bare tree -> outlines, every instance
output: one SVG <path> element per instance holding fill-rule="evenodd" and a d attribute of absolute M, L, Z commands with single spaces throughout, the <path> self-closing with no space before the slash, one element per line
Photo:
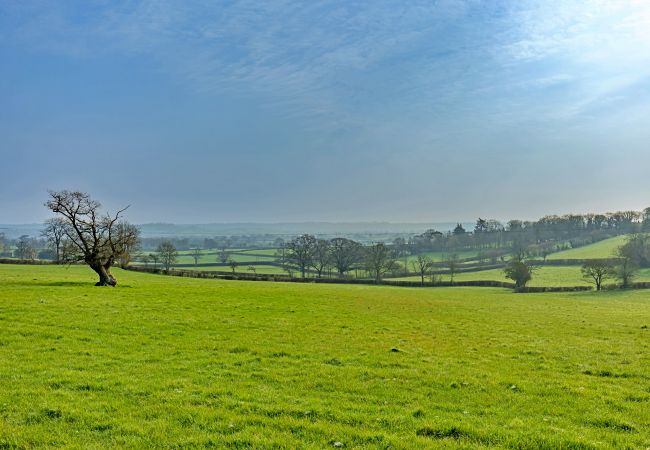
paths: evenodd
<path fill-rule="evenodd" d="M 22 235 L 16 243 L 16 256 L 21 259 L 27 259 L 32 260 L 36 259 L 36 251 L 33 246 L 30 239 L 28 235 Z"/>
<path fill-rule="evenodd" d="M 286 244 L 283 242 L 277 249 L 274 254 L 276 262 L 279 263 L 283 270 L 286 271 L 289 276 L 293 278 L 294 272 L 294 268 L 291 262 L 288 258 L 289 252 L 287 249 Z"/>
<path fill-rule="evenodd" d="M 335 267 L 341 277 L 343 276 L 352 269 L 353 265 L 359 262 L 363 253 L 363 248 L 361 244 L 352 240 L 344 238 L 335 238 L 330 241 L 331 250 L 330 254 L 333 266 Z"/>
<path fill-rule="evenodd" d="M 594 284 L 597 291 L 601 290 L 603 281 L 604 281 L 615 276 L 615 272 L 612 266 L 609 262 L 601 260 L 592 260 L 585 262 L 581 269 L 581 272 L 584 279 Z"/>
<path fill-rule="evenodd" d="M 192 249 L 191 255 L 193 256 L 195 266 L 199 265 L 198 264 L 198 262 L 202 255 L 202 249 L 197 247 L 197 248 Z"/>
<path fill-rule="evenodd" d="M 164 241 L 159 245 L 157 249 L 157 253 L 163 266 L 168 272 L 173 265 L 174 265 L 177 259 L 177 249 L 171 241 Z"/>
<path fill-rule="evenodd" d="M 142 255 L 141 258 L 140 258 L 146 269 L 147 267 L 148 269 L 149 262 L 150 264 L 151 259 L 150 255 L 144 254 L 146 255 Z"/>
<path fill-rule="evenodd" d="M 239 264 L 235 259 L 231 258 L 229 260 L 229 265 L 231 269 L 233 274 L 235 274 L 236 270 L 239 265 Z"/>
<path fill-rule="evenodd" d="M 118 283 L 110 271 L 111 267 L 123 254 L 126 248 L 134 247 L 140 238 L 137 228 L 121 219 L 121 215 L 128 207 L 119 211 L 114 215 L 100 213 L 101 204 L 90 197 L 87 193 L 63 190 L 64 191 L 49 191 L 50 198 L 45 205 L 53 212 L 59 215 L 65 223 L 65 235 L 75 250 L 69 257 L 77 261 L 83 261 L 100 276 L 96 286 L 114 286 Z"/>
<path fill-rule="evenodd" d="M 449 272 L 450 276 L 450 282 L 453 283 L 456 272 L 457 273 L 460 266 L 460 261 L 458 255 L 455 253 L 451 253 L 444 262 Z"/>
<path fill-rule="evenodd" d="M 46 220 L 45 227 L 41 233 L 42 237 L 46 239 L 49 247 L 54 251 L 55 256 L 55 260 L 57 263 L 62 261 L 61 254 L 63 243 L 66 236 L 66 223 L 64 219 L 60 217 L 56 217 Z"/>
<path fill-rule="evenodd" d="M 227 263 L 230 257 L 230 253 L 224 250 L 222 250 L 218 252 L 218 261 L 220 261 L 222 263 Z"/>
<path fill-rule="evenodd" d="M 318 278 L 321 278 L 324 270 L 330 263 L 331 259 L 330 245 L 329 241 L 325 240 L 318 239 L 315 243 L 313 248 L 312 267 L 316 270 Z"/>
<path fill-rule="evenodd" d="M 126 239 L 119 242 L 118 246 L 121 246 L 119 253 L 118 260 L 121 268 L 126 268 L 129 264 L 133 255 L 137 253 L 140 248 L 139 233 L 138 229 L 123 221 L 121 221 L 116 224 L 116 235 L 126 235 L 131 232 L 132 227 L 137 239 L 131 240 Z"/>
<path fill-rule="evenodd" d="M 160 259 L 160 256 L 156 253 L 152 253 L 148 255 L 150 259 L 153 263 L 154 270 L 155 269 L 157 268 L 157 265 Z"/>
<path fill-rule="evenodd" d="M 630 256 L 624 247 L 618 248 L 619 263 L 616 269 L 616 276 L 620 281 L 622 288 L 629 288 L 639 268 L 638 264 L 634 257 Z"/>
<path fill-rule="evenodd" d="M 285 272 L 287 272 L 287 275 L 291 278 L 295 277 L 294 276 L 295 268 L 292 266 L 288 264 L 284 264 L 282 267 Z"/>
<path fill-rule="evenodd" d="M 398 237 L 393 240 L 392 247 L 394 254 L 396 259 L 403 258 L 403 263 L 404 271 L 405 275 L 408 275 L 408 265 L 409 247 L 405 239 L 401 237 Z"/>
<path fill-rule="evenodd" d="M 365 265 L 366 269 L 374 278 L 375 282 L 379 283 L 385 274 L 394 269 L 396 263 L 393 250 L 383 243 L 375 243 L 365 248 Z"/>
<path fill-rule="evenodd" d="M 317 240 L 314 236 L 308 234 L 304 234 L 293 239 L 287 244 L 286 249 L 285 258 L 291 263 L 295 264 L 300 270 L 302 278 L 304 278 L 308 267 L 310 267 L 313 263 L 314 254 Z"/>
<path fill-rule="evenodd" d="M 433 266 L 433 261 L 429 256 L 422 254 L 418 254 L 416 260 L 411 263 L 413 267 L 415 272 L 419 274 L 421 278 L 421 284 L 424 285 L 425 277 L 430 271 Z"/>

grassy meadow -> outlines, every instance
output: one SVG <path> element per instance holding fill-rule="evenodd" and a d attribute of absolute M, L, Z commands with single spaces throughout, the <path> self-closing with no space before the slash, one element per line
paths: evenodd
<path fill-rule="evenodd" d="M 93 272 L 84 267 L 0 265 L 0 448 L 329 448 L 502 448 L 537 449 L 646 448 L 650 446 L 650 294 L 646 291 L 621 291 L 554 294 L 515 294 L 507 290 L 479 288 L 417 288 L 224 281 L 179 278 L 114 270 L 120 284 L 115 288 L 95 288 Z"/>
<path fill-rule="evenodd" d="M 229 258 L 235 261 L 240 265 L 236 268 L 236 273 L 253 273 L 247 269 L 251 263 L 256 263 L 256 273 L 263 274 L 288 274 L 281 267 L 264 264 L 276 262 L 278 249 L 272 248 L 250 249 L 228 250 Z M 625 243 L 627 236 L 618 236 L 585 246 L 553 253 L 548 256 L 548 260 L 569 259 L 611 258 L 619 246 Z M 565 267 L 544 267 L 537 272 L 530 286 L 577 286 L 589 284 L 581 278 L 579 265 Z M 202 251 L 196 265 L 191 250 L 179 251 L 175 266 L 188 270 L 198 270 L 231 271 L 229 266 L 213 266 L 214 263 L 221 262 L 218 256 L 221 250 L 215 249 L 207 249 Z M 501 269 L 457 274 L 455 281 L 491 280 L 506 281 Z M 417 255 L 397 258 L 397 262 L 402 266 L 406 263 L 406 267 L 410 272 L 414 271 L 414 264 L 417 260 Z M 423 254 L 437 262 L 442 262 L 449 258 L 450 252 L 427 252 Z M 458 258 L 465 259 L 477 257 L 477 250 L 463 250 L 455 252 Z M 415 273 L 411 276 L 396 278 L 402 280 L 419 280 Z M 645 274 L 640 274 L 639 281 L 647 281 Z M 443 275 L 444 280 L 449 279 Z"/>
<path fill-rule="evenodd" d="M 589 245 L 561 251 L 550 254 L 547 259 L 555 260 L 560 259 L 587 259 L 610 258 L 614 257 L 617 249 L 626 242 L 628 235 L 621 235 L 615 237 L 603 240 Z"/>
<path fill-rule="evenodd" d="M 268 274 L 287 275 L 287 272 L 281 267 L 269 265 L 255 265 L 255 273 L 260 274 Z M 186 270 L 209 271 L 219 271 L 231 273 L 232 271 L 230 266 L 194 266 L 192 267 L 184 267 L 180 269 Z M 235 273 L 243 273 L 250 274 L 254 273 L 248 268 L 250 267 L 249 263 L 238 263 L 241 264 L 235 268 Z"/>
<path fill-rule="evenodd" d="M 534 269 L 532 280 L 528 284 L 528 286 L 535 287 L 559 287 L 582 286 L 594 285 L 582 277 L 581 266 L 539 266 Z M 492 269 L 478 271 L 457 273 L 454 277 L 454 281 L 473 281 L 482 280 L 506 281 L 513 282 L 505 277 L 503 269 Z M 640 269 L 636 275 L 633 281 L 650 281 L 650 269 Z M 416 281 L 420 281 L 420 276 L 410 276 L 406 277 L 395 278 L 395 280 Z M 450 281 L 450 275 L 436 275 L 443 281 Z M 616 283 L 616 279 L 608 279 L 604 284 L 611 284 Z"/>

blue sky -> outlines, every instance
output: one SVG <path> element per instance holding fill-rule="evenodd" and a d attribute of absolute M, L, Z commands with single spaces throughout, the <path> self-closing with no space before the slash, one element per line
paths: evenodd
<path fill-rule="evenodd" d="M 387 220 L 396 222 L 466 220 L 477 217 L 532 218 L 551 213 L 645 208 L 650 203 L 650 4 L 645 1 L 306 1 L 31 1 L 8 0 L 0 4 L 0 223 L 36 222 L 48 215 L 42 206 L 48 189 L 81 189 L 91 193 L 111 208 L 131 203 L 130 217 L 134 222 L 333 221 Z"/>

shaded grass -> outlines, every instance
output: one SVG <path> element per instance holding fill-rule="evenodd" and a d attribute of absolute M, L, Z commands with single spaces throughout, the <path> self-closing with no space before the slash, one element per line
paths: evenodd
<path fill-rule="evenodd" d="M 650 301 L 647 291 L 519 295 L 496 289 L 407 289 L 367 286 L 235 282 L 178 278 L 116 271 L 120 284 L 116 289 L 91 287 L 95 275 L 84 267 L 0 266 L 0 448 L 72 447 L 167 448 L 324 448 L 339 442 L 347 448 L 641 448 L 650 447 L 650 378 L 646 372 L 650 358 Z"/>

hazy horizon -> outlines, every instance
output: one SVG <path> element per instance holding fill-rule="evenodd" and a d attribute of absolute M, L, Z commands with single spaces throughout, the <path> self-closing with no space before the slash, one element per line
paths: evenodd
<path fill-rule="evenodd" d="M 38 223 L 50 215 L 43 206 L 49 189 L 85 190 L 111 210 L 130 204 L 126 217 L 134 223 L 224 223 L 369 222 L 424 223 L 471 221 L 477 217 L 535 219 L 548 214 L 639 209 L 649 206 L 650 126 L 650 3 L 635 1 L 444 1 L 310 2 L 237 0 L 211 3 L 171 0 L 159 2 L 139 1 L 42 3 L 38 1 L 0 3 L 0 96 L 4 99 L 0 111 L 0 223 Z"/>

